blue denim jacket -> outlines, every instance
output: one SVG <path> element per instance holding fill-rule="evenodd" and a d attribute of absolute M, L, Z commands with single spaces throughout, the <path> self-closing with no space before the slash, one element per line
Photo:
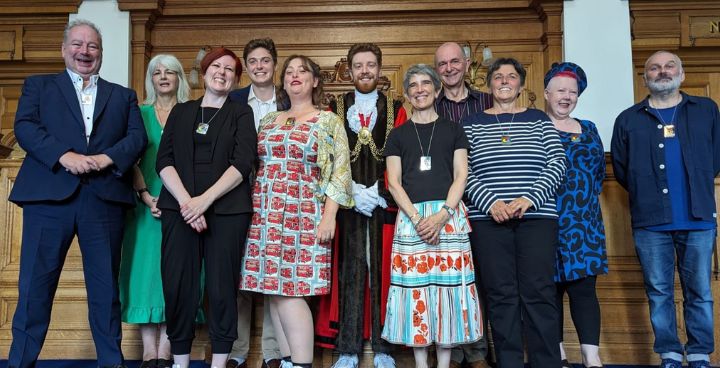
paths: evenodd
<path fill-rule="evenodd" d="M 630 209 L 633 227 L 643 227 L 664 224 L 672 221 L 671 202 L 667 187 L 667 179 L 665 169 L 664 139 L 662 122 L 653 114 L 647 98 L 622 112 L 616 119 L 611 143 L 612 159 L 615 179 L 629 192 Z M 682 93 L 682 100 L 678 106 L 676 117 L 678 128 L 676 132 L 680 141 L 683 159 L 689 179 L 690 201 L 690 210 L 694 218 L 709 221 L 715 221 L 716 215 L 714 192 L 714 179 L 720 171 L 720 115 L 717 104 L 711 99 Z"/>

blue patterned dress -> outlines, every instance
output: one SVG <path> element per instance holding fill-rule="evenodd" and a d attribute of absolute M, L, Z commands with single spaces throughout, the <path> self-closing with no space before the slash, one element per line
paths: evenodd
<path fill-rule="evenodd" d="M 604 227 L 599 199 L 605 173 L 604 149 L 597 129 L 592 121 L 580 120 L 582 134 L 577 134 L 559 131 L 560 137 L 567 156 L 567 168 L 565 180 L 557 191 L 557 205 L 559 229 L 559 243 L 556 260 L 555 282 L 567 282 L 594 275 L 606 274 L 608 270 Z"/>

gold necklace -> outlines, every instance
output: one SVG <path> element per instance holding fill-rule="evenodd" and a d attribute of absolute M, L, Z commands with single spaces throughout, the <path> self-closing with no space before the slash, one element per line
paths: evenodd
<path fill-rule="evenodd" d="M 498 115 L 500 114 L 494 114 L 497 122 L 500 126 L 501 138 L 501 144 L 511 144 L 511 136 L 510 134 L 511 126 L 514 121 L 515 116 L 516 112 L 512 112 L 512 117 L 506 130 L 504 127 L 505 122 L 500 122 Z M 500 113 L 504 113 L 500 108 L 496 108 L 497 111 L 500 111 Z M 514 111 L 514 108 L 510 109 Z"/>

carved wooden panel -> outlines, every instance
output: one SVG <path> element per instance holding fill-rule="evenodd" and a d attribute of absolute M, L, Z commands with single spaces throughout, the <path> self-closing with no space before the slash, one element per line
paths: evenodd
<path fill-rule="evenodd" d="M 12 129 L 15 115 L 19 98 L 21 94 L 21 86 L 5 86 L 0 88 L 0 132 L 5 133 Z"/>
<path fill-rule="evenodd" d="M 23 60 L 23 28 L 20 24 L 15 26 L 0 26 L 0 60 L 4 61 L 11 60 Z"/>
<path fill-rule="evenodd" d="M 682 46 L 720 46 L 720 9 L 713 11 L 687 11 L 682 13 L 681 18 L 681 40 Z"/>

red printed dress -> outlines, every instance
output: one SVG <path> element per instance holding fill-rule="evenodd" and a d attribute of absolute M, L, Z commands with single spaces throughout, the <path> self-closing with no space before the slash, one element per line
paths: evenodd
<path fill-rule="evenodd" d="M 341 121 L 334 113 L 324 111 L 306 122 L 274 123 L 280 112 L 270 113 L 262 120 L 258 138 L 258 156 L 260 163 L 253 188 L 253 202 L 254 212 L 248 235 L 242 267 L 241 289 L 274 295 L 305 296 L 328 294 L 330 290 L 331 242 L 319 243 L 316 239 L 316 228 L 321 219 L 326 195 L 344 207 L 352 207 L 351 183 L 347 137 Z"/>

